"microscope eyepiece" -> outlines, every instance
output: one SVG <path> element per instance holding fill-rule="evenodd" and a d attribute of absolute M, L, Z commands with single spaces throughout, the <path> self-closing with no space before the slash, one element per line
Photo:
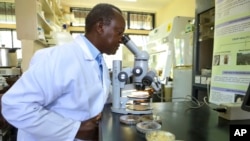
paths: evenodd
<path fill-rule="evenodd" d="M 130 39 L 128 35 L 123 35 L 122 40 L 123 44 L 126 44 Z"/>

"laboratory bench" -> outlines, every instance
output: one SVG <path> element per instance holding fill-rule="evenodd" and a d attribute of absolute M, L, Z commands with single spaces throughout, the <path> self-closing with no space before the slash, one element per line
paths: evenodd
<path fill-rule="evenodd" d="M 152 105 L 154 112 L 158 113 L 161 119 L 162 125 L 161 129 L 167 131 L 171 132 L 175 135 L 177 140 L 188 141 L 229 141 L 229 125 L 234 122 L 221 119 L 216 111 L 212 110 L 211 106 L 205 105 L 198 108 L 195 108 L 192 102 L 183 101 L 179 102 L 154 102 Z M 115 113 L 111 111 L 111 104 L 106 104 L 104 109 L 101 122 L 99 124 L 99 140 L 102 141 L 146 141 L 144 133 L 138 132 L 135 125 L 131 125 L 125 124 L 120 122 L 120 117 L 124 114 Z M 239 123 L 241 124 L 250 123 L 250 120 L 244 121 L 236 121 L 233 123 Z"/>
<path fill-rule="evenodd" d="M 1 141 L 16 141 L 16 137 L 17 129 L 10 125 L 3 117 L 0 111 L 0 140 Z M 0 102 L 1 100 L 1 98 L 3 94 L 1 92 L 4 90 L 0 90 Z M 1 111 L 1 102 L 0 103 L 0 109 Z"/>

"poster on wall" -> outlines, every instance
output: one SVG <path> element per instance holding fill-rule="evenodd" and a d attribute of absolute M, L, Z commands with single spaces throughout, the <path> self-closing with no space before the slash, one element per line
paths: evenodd
<path fill-rule="evenodd" d="M 214 39 L 213 62 L 210 92 L 209 99 L 210 102 L 218 105 L 222 103 L 230 103 L 241 102 L 244 96 L 248 86 L 250 82 L 250 7 L 250 0 L 216 0 L 215 7 L 215 16 Z"/>

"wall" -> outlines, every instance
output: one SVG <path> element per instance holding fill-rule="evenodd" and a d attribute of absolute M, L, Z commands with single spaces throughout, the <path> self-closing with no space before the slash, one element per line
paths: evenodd
<path fill-rule="evenodd" d="M 163 8 L 156 12 L 156 27 L 162 24 L 167 20 L 171 19 L 176 16 L 182 16 L 195 17 L 195 0 L 173 0 Z"/>
<path fill-rule="evenodd" d="M 27 69 L 29 66 L 30 61 L 34 53 L 38 50 L 44 48 L 44 45 L 38 42 L 39 41 L 29 40 L 22 40 L 22 65 L 21 63 L 22 69 L 23 71 L 27 70 Z"/>

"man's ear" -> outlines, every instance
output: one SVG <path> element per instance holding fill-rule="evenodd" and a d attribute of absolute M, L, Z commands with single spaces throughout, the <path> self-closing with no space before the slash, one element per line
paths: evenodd
<path fill-rule="evenodd" d="M 104 31 L 104 23 L 101 21 L 100 21 L 96 23 L 96 29 L 99 34 L 103 33 Z"/>

